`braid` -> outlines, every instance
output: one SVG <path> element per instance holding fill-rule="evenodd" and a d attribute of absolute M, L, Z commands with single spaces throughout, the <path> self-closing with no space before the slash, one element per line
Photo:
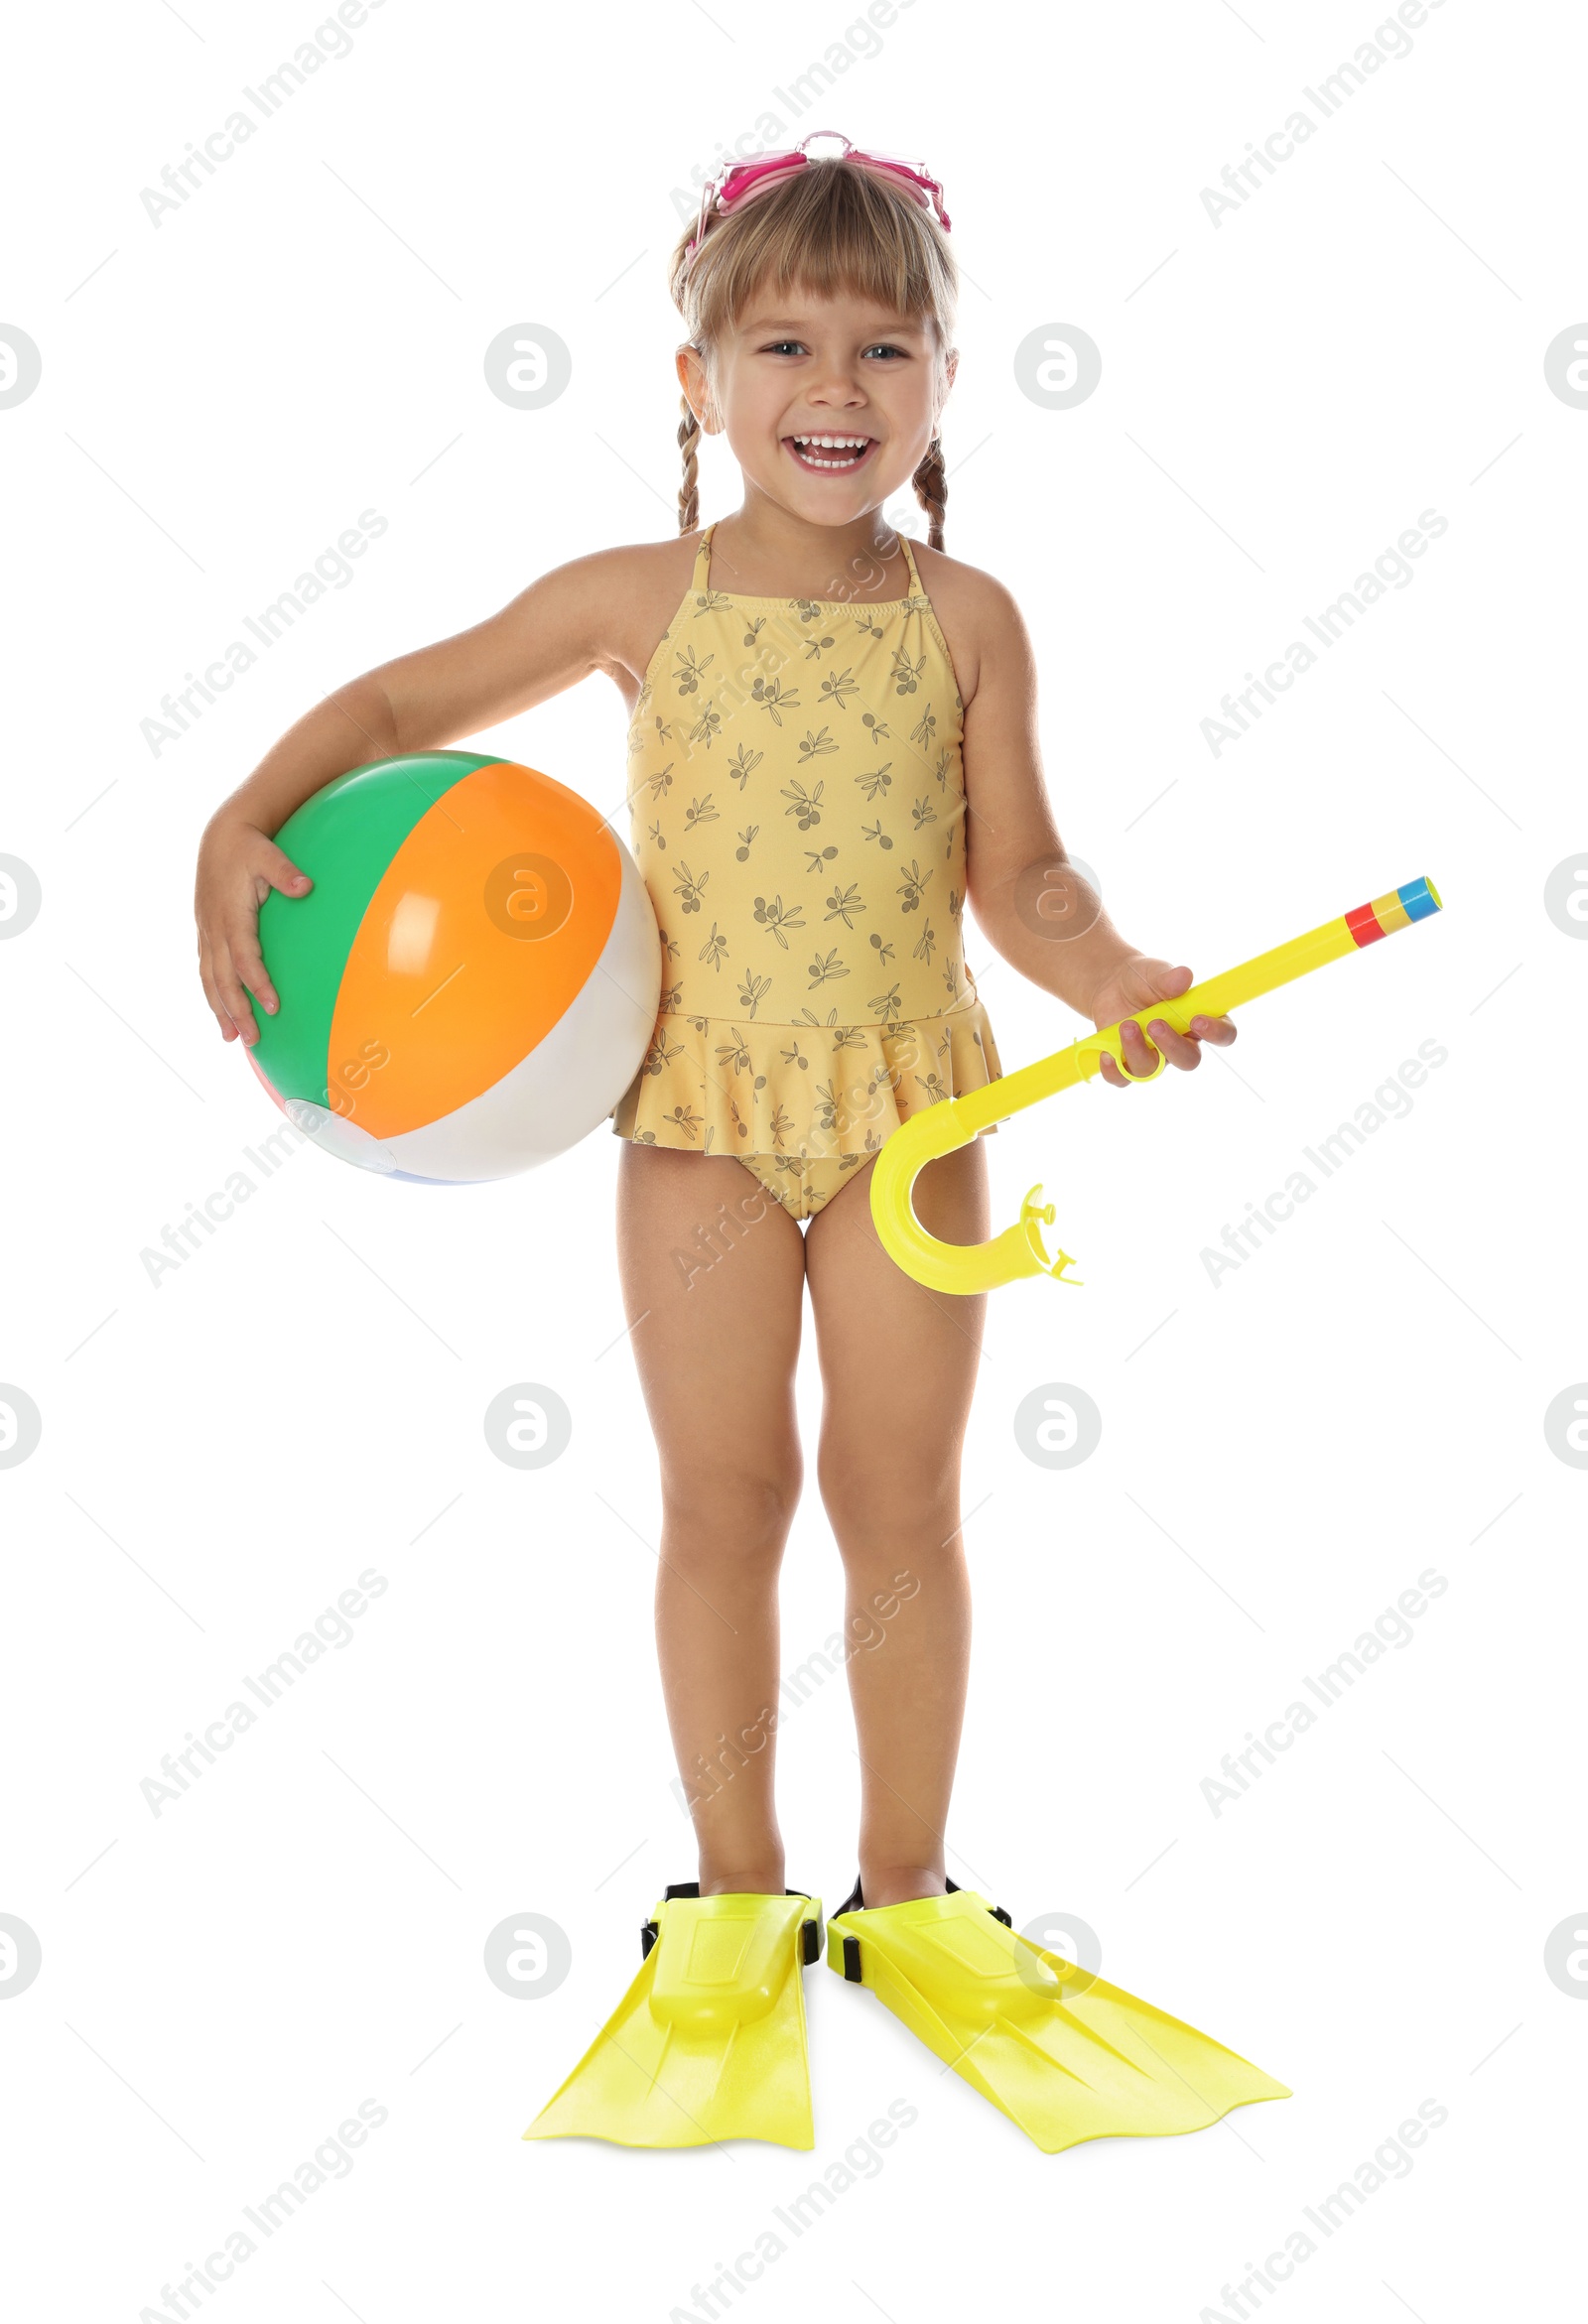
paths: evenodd
<path fill-rule="evenodd" d="M 683 455 L 683 482 L 678 497 L 680 534 L 686 534 L 695 529 L 698 519 L 697 450 L 700 436 L 700 427 L 687 396 L 681 396 L 682 416 L 677 433 L 677 441 Z"/>
<path fill-rule="evenodd" d="M 934 434 L 928 449 L 912 479 L 916 497 L 929 519 L 928 545 L 939 552 L 943 549 L 947 487 L 940 436 Z"/>

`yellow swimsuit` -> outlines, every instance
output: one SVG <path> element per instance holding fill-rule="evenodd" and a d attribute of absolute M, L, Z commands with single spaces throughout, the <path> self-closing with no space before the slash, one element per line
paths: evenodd
<path fill-rule="evenodd" d="M 734 596 L 709 584 L 713 525 L 702 534 L 690 586 L 649 664 L 629 729 L 631 845 L 662 930 L 661 1009 L 646 1060 L 611 1115 L 615 1134 L 650 1144 L 736 1156 L 795 1219 L 807 1219 L 915 1111 L 1001 1075 L 995 1042 L 961 950 L 966 856 L 962 704 L 947 646 L 905 539 L 911 594 L 882 603 Z"/>

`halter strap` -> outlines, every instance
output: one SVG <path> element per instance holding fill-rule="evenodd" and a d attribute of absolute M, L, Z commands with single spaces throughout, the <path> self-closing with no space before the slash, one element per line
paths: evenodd
<path fill-rule="evenodd" d="M 717 519 L 705 529 L 697 550 L 691 584 L 692 592 L 707 594 L 712 540 L 716 529 Z"/>

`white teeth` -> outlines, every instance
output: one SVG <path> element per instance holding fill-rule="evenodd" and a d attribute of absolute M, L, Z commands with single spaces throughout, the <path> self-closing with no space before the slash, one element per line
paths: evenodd
<path fill-rule="evenodd" d="M 791 440 L 810 464 L 829 468 L 853 466 L 872 441 L 867 437 L 851 438 L 839 436 L 820 435 L 816 436 L 798 436 Z M 815 451 L 818 447 L 825 451 L 845 452 L 846 456 L 838 459 L 822 459 L 815 456 Z"/>

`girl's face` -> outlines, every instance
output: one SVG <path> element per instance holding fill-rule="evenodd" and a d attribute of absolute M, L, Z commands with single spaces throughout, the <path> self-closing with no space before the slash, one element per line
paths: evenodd
<path fill-rule="evenodd" d="M 907 484 L 927 449 L 954 376 L 958 356 L 940 352 L 937 326 L 930 318 L 904 319 L 852 295 L 828 299 L 798 291 L 760 296 L 715 350 L 710 380 L 693 348 L 679 350 L 679 375 L 694 409 L 709 433 L 725 432 L 747 481 L 790 512 L 813 525 L 851 524 Z"/>

